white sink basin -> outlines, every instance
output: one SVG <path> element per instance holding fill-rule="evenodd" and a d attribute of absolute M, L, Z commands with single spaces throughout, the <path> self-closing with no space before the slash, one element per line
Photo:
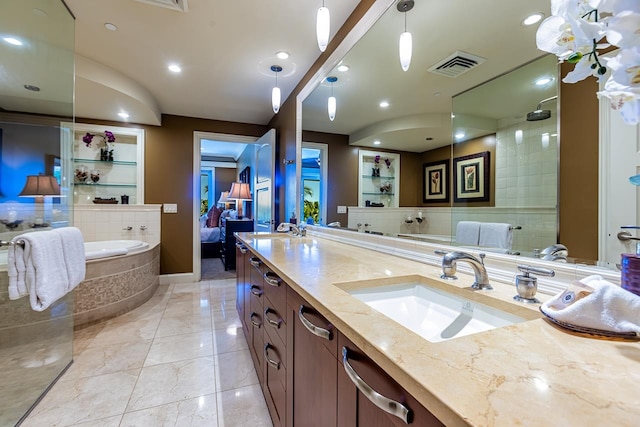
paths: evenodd
<path fill-rule="evenodd" d="M 526 319 L 502 311 L 416 282 L 410 283 L 380 286 L 372 288 L 353 290 L 347 291 L 353 296 L 431 342 L 437 342 L 485 331 L 508 325 L 525 321 Z"/>

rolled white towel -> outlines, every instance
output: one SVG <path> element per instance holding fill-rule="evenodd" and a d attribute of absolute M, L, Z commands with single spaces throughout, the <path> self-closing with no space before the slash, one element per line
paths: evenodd
<path fill-rule="evenodd" d="M 580 327 L 620 333 L 625 332 L 634 332 L 640 336 L 640 297 L 605 280 L 600 276 L 594 275 L 573 283 L 567 289 L 541 305 L 540 310 L 546 315 L 561 322 Z"/>

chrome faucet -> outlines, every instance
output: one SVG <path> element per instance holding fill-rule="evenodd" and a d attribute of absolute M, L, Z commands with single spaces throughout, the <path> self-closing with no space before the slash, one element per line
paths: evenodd
<path fill-rule="evenodd" d="M 456 265 L 458 261 L 464 261 L 469 263 L 474 271 L 475 275 L 475 281 L 472 286 L 473 289 L 484 290 L 489 290 L 493 289 L 489 282 L 489 280 L 487 272 L 483 262 L 485 255 L 484 253 L 479 254 L 480 259 L 479 259 L 472 255 L 461 251 L 456 251 L 445 254 L 442 260 L 443 278 L 448 279 L 455 279 Z"/>
<path fill-rule="evenodd" d="M 294 224 L 290 223 L 282 223 L 280 224 L 279 224 L 276 230 L 279 232 L 287 232 L 292 235 L 294 236 L 301 237 L 305 237 L 306 235 L 306 228 L 303 226 L 298 226 Z"/>

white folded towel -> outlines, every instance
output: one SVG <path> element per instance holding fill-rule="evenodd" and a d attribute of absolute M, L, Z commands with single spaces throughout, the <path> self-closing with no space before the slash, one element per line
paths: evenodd
<path fill-rule="evenodd" d="M 573 283 L 564 291 L 555 296 L 550 300 L 541 305 L 540 310 L 546 315 L 561 322 L 576 326 L 613 332 L 635 332 L 640 336 L 640 297 L 605 280 L 600 276 L 594 275 Z"/>
<path fill-rule="evenodd" d="M 59 299 L 84 280 L 85 272 L 84 246 L 81 233 L 78 229 L 69 227 L 71 230 L 54 230 L 25 233 L 14 238 L 13 242 L 24 241 L 24 247 L 17 245 L 10 246 L 8 256 L 9 298 L 13 300 L 20 298 L 29 294 L 31 307 L 36 311 L 44 311 L 53 303 Z"/>
<path fill-rule="evenodd" d="M 480 223 L 473 221 L 459 221 L 457 225 L 456 232 L 456 241 L 458 244 L 471 245 L 477 246 L 479 242 Z"/>
<path fill-rule="evenodd" d="M 86 272 L 85 252 L 83 236 L 80 230 L 75 227 L 64 227 L 52 230 L 60 236 L 62 245 L 64 262 L 67 270 L 68 278 L 68 285 L 66 291 L 70 292 L 80 283 L 84 280 Z"/>
<path fill-rule="evenodd" d="M 513 234 L 512 228 L 510 224 L 502 223 L 480 223 L 479 240 L 479 246 L 507 249 L 509 250 L 512 248 Z"/>

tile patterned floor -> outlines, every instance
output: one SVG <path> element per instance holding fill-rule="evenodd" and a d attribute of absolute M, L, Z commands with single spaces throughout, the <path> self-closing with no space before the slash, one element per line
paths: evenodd
<path fill-rule="evenodd" d="M 272 426 L 235 308 L 235 279 L 163 286 L 146 304 L 122 316 L 76 332 L 74 342 L 74 363 L 21 425 L 25 427 L 81 426 L 102 427 L 190 426 L 223 427 L 250 426 Z"/>

